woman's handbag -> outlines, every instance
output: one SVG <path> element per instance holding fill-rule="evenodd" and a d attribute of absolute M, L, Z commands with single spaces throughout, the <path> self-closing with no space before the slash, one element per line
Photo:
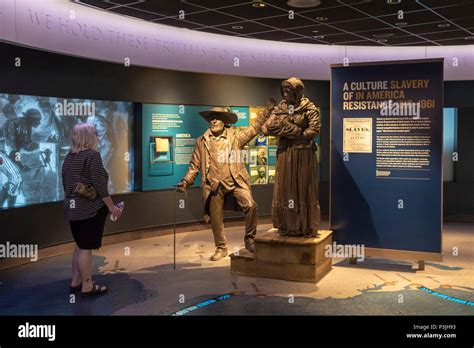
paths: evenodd
<path fill-rule="evenodd" d="M 79 182 L 76 185 L 73 192 L 74 193 L 81 197 L 92 201 L 96 199 L 97 197 L 97 192 L 93 185 L 82 182 L 84 176 L 83 175 L 87 160 L 87 158 L 85 159 L 81 174 L 81 178 Z"/>

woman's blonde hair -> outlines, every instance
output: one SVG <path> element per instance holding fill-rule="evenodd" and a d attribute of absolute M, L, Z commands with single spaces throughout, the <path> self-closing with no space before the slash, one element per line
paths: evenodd
<path fill-rule="evenodd" d="M 71 143 L 71 153 L 77 153 L 84 150 L 89 149 L 97 149 L 98 141 L 95 127 L 92 124 L 85 123 L 81 124 L 76 124 L 72 130 Z"/>

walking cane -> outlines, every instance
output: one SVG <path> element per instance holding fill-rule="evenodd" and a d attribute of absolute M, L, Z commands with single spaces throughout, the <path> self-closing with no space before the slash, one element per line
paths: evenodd
<path fill-rule="evenodd" d="M 176 197 L 176 188 L 174 191 L 174 198 L 173 217 L 173 243 L 174 247 L 173 260 L 173 268 L 175 271 L 176 267 L 176 206 L 177 202 Z"/>
<path fill-rule="evenodd" d="M 177 192 L 176 188 L 178 187 L 177 185 L 173 185 L 174 188 L 175 186 L 174 192 L 174 196 L 173 215 L 173 269 L 176 270 L 176 209 L 177 201 L 176 196 L 177 198 Z M 184 191 L 185 200 L 187 197 L 187 193 L 188 192 Z"/>

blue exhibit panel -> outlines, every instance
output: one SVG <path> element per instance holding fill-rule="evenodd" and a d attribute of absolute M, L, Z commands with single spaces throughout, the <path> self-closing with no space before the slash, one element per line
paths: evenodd
<path fill-rule="evenodd" d="M 208 127 L 208 123 L 198 114 L 202 111 L 209 110 L 211 106 L 172 105 L 158 104 L 143 104 L 142 109 L 142 190 L 168 189 L 180 181 L 187 171 L 194 146 L 196 138 L 202 135 Z M 200 176 L 196 178 L 195 184 L 199 184 Z"/>
<path fill-rule="evenodd" d="M 454 177 L 454 166 L 453 155 L 457 150 L 457 108 L 444 108 L 443 135 L 443 181 L 453 181 Z"/>
<path fill-rule="evenodd" d="M 362 244 L 367 247 L 437 253 L 441 252 L 442 206 L 442 154 L 443 114 L 443 68 L 442 61 L 371 64 L 332 68 L 332 97 L 331 154 L 330 217 L 331 227 L 335 232 L 335 240 L 341 244 Z M 380 108 L 355 110 L 345 104 L 348 98 L 343 91 L 350 92 L 351 82 L 388 81 L 388 92 L 395 90 L 403 91 L 403 97 L 399 101 L 422 102 L 418 119 L 412 115 L 383 115 Z M 364 152 L 344 151 L 344 140 L 350 138 L 351 132 L 362 130 L 352 126 L 357 119 L 371 119 L 371 142 L 371 147 Z M 362 95 L 370 97 L 370 86 Z M 381 95 L 399 95 L 390 93 Z"/>

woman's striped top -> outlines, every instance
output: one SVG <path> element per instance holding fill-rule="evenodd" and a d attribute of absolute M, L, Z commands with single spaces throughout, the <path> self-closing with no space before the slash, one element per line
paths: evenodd
<path fill-rule="evenodd" d="M 62 169 L 62 179 L 65 197 L 63 205 L 66 218 L 70 221 L 82 220 L 90 218 L 96 215 L 98 211 L 104 204 L 102 198 L 109 197 L 108 186 L 109 175 L 105 169 L 99 152 L 94 150 L 89 149 L 74 153 L 69 153 L 65 158 Z M 80 181 L 86 184 L 92 184 L 96 190 L 98 194 L 97 198 L 91 201 L 78 195 L 73 193 L 75 186 Z"/>

